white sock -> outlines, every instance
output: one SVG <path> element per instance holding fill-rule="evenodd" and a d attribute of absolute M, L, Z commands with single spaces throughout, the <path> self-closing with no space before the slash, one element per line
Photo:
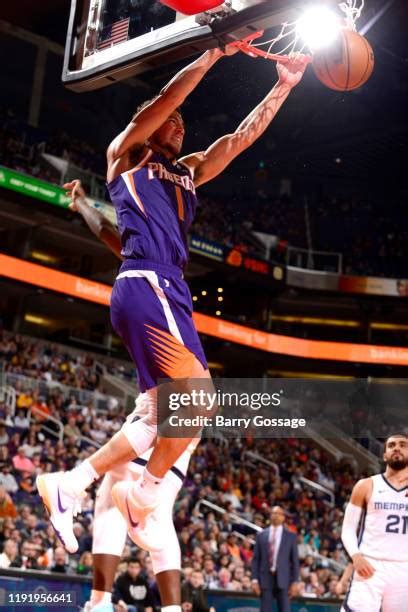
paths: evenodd
<path fill-rule="evenodd" d="M 63 485 L 65 489 L 68 489 L 67 493 L 72 493 L 76 496 L 78 496 L 86 490 L 92 483 L 92 482 L 100 477 L 93 467 L 89 460 L 87 459 L 78 466 L 63 475 Z"/>
<path fill-rule="evenodd" d="M 150 505 L 156 501 L 160 483 L 162 482 L 163 478 L 159 478 L 153 475 L 145 467 L 142 474 L 142 475 L 134 486 L 134 493 L 144 501 L 144 505 Z"/>
<path fill-rule="evenodd" d="M 181 606 L 177 605 L 170 605 L 161 608 L 162 612 L 181 612 L 182 610 Z"/>
<path fill-rule="evenodd" d="M 90 601 L 92 606 L 95 606 L 99 604 L 106 604 L 111 603 L 112 597 L 112 593 L 110 592 L 101 591 L 92 589 L 91 593 L 91 597 Z"/>

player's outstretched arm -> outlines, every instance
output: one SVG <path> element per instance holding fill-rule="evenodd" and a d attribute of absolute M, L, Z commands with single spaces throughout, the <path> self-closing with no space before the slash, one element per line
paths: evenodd
<path fill-rule="evenodd" d="M 193 170 L 195 186 L 202 185 L 218 175 L 226 168 L 233 159 L 250 146 L 263 134 L 276 115 L 291 91 L 300 81 L 310 60 L 309 56 L 301 54 L 295 54 L 288 62 L 276 64 L 279 78 L 277 83 L 260 104 L 246 117 L 233 134 L 226 135 L 218 140 L 205 151 L 184 157 L 181 161 Z"/>
<path fill-rule="evenodd" d="M 122 259 L 121 252 L 121 244 L 119 234 L 114 225 L 99 211 L 89 205 L 86 200 L 86 195 L 79 180 L 74 180 L 63 185 L 66 192 L 67 196 L 71 198 L 70 209 L 81 214 L 90 229 L 98 239 L 104 243 L 119 259 Z"/>
<path fill-rule="evenodd" d="M 353 489 L 350 501 L 346 507 L 341 536 L 344 546 L 352 560 L 354 568 L 358 574 L 365 578 L 371 577 L 374 573 L 374 569 L 367 559 L 360 553 L 357 535 L 357 532 L 363 509 L 366 505 L 372 493 L 372 482 L 370 478 L 366 478 L 357 482 Z"/>
<path fill-rule="evenodd" d="M 134 117 L 125 129 L 114 139 L 108 148 L 107 153 L 108 163 L 112 163 L 132 148 L 143 145 L 146 141 L 183 102 L 196 87 L 208 71 L 222 56 L 235 54 L 239 50 L 235 48 L 228 49 L 224 52 L 217 48 L 207 51 L 196 60 L 177 73 L 170 82 L 166 85 L 155 99 L 138 113 Z"/>

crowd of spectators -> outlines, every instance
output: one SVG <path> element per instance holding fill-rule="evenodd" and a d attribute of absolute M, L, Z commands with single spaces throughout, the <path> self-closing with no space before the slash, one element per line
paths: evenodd
<path fill-rule="evenodd" d="M 40 167 L 36 161 L 35 150 L 40 141 L 40 136 L 38 132 L 23 122 L 17 119 L 11 111 L 0 107 L 0 116 L 1 120 L 0 131 L 0 164 L 10 168 L 36 177 L 48 181 L 52 181 L 53 175 L 50 169 Z"/>
<path fill-rule="evenodd" d="M 108 373 L 127 381 L 132 381 L 135 376 L 134 368 L 131 364 L 117 362 L 107 359 L 102 356 L 98 357 L 57 344 L 3 331 L 0 335 L 0 360 L 4 359 L 5 369 L 8 373 L 37 379 L 53 386 L 57 384 L 64 385 L 77 389 L 88 391 L 102 390 L 100 386 L 100 377 L 99 372 L 101 368 Z"/>
<path fill-rule="evenodd" d="M 312 216 L 312 233 L 315 240 L 314 247 L 326 251 L 335 251 L 343 253 L 343 270 L 345 274 L 384 276 L 392 278 L 406 278 L 406 268 L 408 233 L 407 226 L 400 221 L 406 216 L 402 201 L 395 201 L 390 197 L 385 206 L 368 198 L 364 200 L 356 197 L 352 198 L 342 196 L 334 198 L 321 198 L 315 208 L 316 212 Z"/>
<path fill-rule="evenodd" d="M 13 433 L 9 440 L 13 450 L 21 459 L 38 460 L 38 453 L 45 448 L 49 452 L 50 442 L 41 431 L 42 425 L 58 434 L 60 427 L 58 422 L 62 421 L 65 443 L 69 443 L 74 454 L 73 462 L 78 454 L 74 447 L 78 445 L 81 451 L 93 444 L 100 446 L 119 429 L 124 417 L 124 412 L 117 398 L 103 394 L 99 375 L 94 357 L 59 345 L 19 335 L 3 332 L 0 336 L 0 361 L 8 383 L 14 387 L 16 394 L 15 415 L 11 414 L 9 407 L 3 406 L 4 427 L 13 428 Z M 109 361 L 105 365 L 106 371 L 130 382 L 133 368 L 122 365 L 116 367 Z M 63 443 L 57 443 L 50 452 L 59 458 L 65 453 Z"/>
<path fill-rule="evenodd" d="M 192 233 L 204 239 L 229 248 L 234 248 L 258 257 L 263 258 L 265 254 L 265 247 L 252 234 L 252 224 L 243 211 L 238 208 L 234 202 L 223 201 L 221 205 L 213 199 L 205 196 L 200 196 L 199 203 L 194 221 L 191 229 Z"/>
<path fill-rule="evenodd" d="M 340 539 L 342 508 L 355 478 L 347 464 L 332 470 L 324 454 L 308 442 L 293 439 L 285 441 L 258 440 L 256 444 L 247 440 L 237 440 L 224 447 L 213 441 L 203 442 L 192 459 L 184 488 L 176 504 L 174 518 L 182 551 L 184 579 L 211 588 L 251 592 L 251 567 L 254 531 L 240 523 L 239 516 L 261 527 L 265 527 L 271 506 L 278 503 L 286 509 L 287 527 L 298 534 L 298 548 L 301 561 L 301 580 L 298 593 L 310 597 L 333 596 L 339 573 L 330 566 L 330 558 L 342 566 L 347 562 Z M 79 541 L 79 554 L 68 557 L 58 543 L 47 519 L 38 509 L 39 499 L 34 484 L 35 476 L 41 472 L 67 468 L 89 455 L 90 449 L 81 450 L 72 436 L 66 436 L 65 441 L 54 446 L 48 438 L 43 440 L 36 424 L 24 430 L 9 426 L 0 431 L 1 448 L 0 501 L 0 540 L 3 550 L 0 560 L 1 567 L 15 567 L 90 574 L 92 566 L 90 554 L 92 538 L 91 532 L 94 491 L 89 492 L 82 506 L 83 510 L 74 529 Z M 337 498 L 333 507 L 322 497 L 304 489 L 300 481 L 301 475 L 330 487 Z M 132 553 L 143 569 L 153 592 L 156 588 L 150 562 L 145 553 L 127 546 L 124 552 L 124 560 Z M 243 460 L 244 452 L 256 449 L 262 456 L 275 464 L 275 469 Z M 222 517 L 200 503 L 206 500 L 226 509 Z M 71 427 L 80 426 L 81 419 L 75 416 L 62 419 Z M 126 566 L 120 565 L 121 573 Z"/>
<path fill-rule="evenodd" d="M 15 335 L 5 333 L 0 342 L 0 358 L 5 360 L 6 371 L 15 374 L 39 379 L 49 383 L 56 382 L 72 387 L 94 391 L 98 388 L 99 382 L 92 357 L 84 353 L 74 355 L 68 352 L 64 352 L 56 345 Z"/>
<path fill-rule="evenodd" d="M 105 163 L 105 157 L 103 152 L 99 151 L 90 144 L 70 136 L 61 129 L 57 132 L 49 133 L 46 129 L 34 128 L 18 117 L 9 109 L 0 108 L 1 125 L 0 130 L 0 164 L 48 181 L 55 180 L 55 171 L 44 163 L 41 157 L 41 152 L 45 152 L 68 161 L 84 171 L 104 175 Z"/>
<path fill-rule="evenodd" d="M 306 440 L 262 440 L 238 439 L 227 442 L 211 440 L 203 441 L 192 458 L 184 487 L 175 505 L 174 518 L 182 552 L 185 592 L 195 592 L 200 587 L 242 591 L 251 591 L 251 564 L 255 531 L 238 520 L 244 519 L 260 527 L 266 527 L 271 506 L 280 505 L 286 510 L 287 527 L 297 533 L 301 570 L 299 593 L 309 597 L 333 595 L 340 567 L 347 562 L 340 539 L 342 510 L 355 478 L 352 467 L 347 464 L 332 464 L 324 452 Z M 120 427 L 125 415 L 119 408 L 100 415 L 92 405 L 79 406 L 74 398 L 64 400 L 57 388 L 47 401 L 48 412 L 63 423 L 63 441 L 58 441 L 41 428 L 47 421 L 47 414 L 29 419 L 30 408 L 41 399 L 16 385 L 17 407 L 14 415 L 6 404 L 0 405 L 0 565 L 68 573 L 90 574 L 92 570 L 91 552 L 93 507 L 96 487 L 89 491 L 82 505 L 83 511 L 78 517 L 75 529 L 79 542 L 79 554 L 68 557 L 56 539 L 47 517 L 43 514 L 35 485 L 35 476 L 43 472 L 69 469 L 93 452 L 92 440 L 102 443 Z M 36 375 L 46 370 L 46 362 L 56 380 L 65 376 L 65 367 L 60 371 L 61 364 L 67 364 L 67 356 L 61 355 L 59 359 L 51 352 L 44 363 L 47 349 L 27 346 L 18 338 L 6 338 L 0 344 L 0 357 L 6 358 L 7 367 L 20 367 L 21 371 Z M 129 544 L 124 552 L 124 559 L 134 556 L 129 569 L 140 568 L 147 581 L 153 598 L 153 608 L 157 603 L 157 592 L 150 562 L 146 554 Z M 303 487 L 302 476 L 323 485 L 335 495 L 335 505 L 330 505 L 328 497 Z M 226 510 L 222 516 L 204 504 L 204 499 Z M 254 451 L 269 464 L 246 456 L 246 451 Z M 80 371 L 89 358 L 84 356 L 77 365 Z M 119 574 L 128 571 L 129 564 L 121 563 Z"/>
<path fill-rule="evenodd" d="M 287 245 L 307 249 L 306 215 L 314 250 L 343 253 L 343 272 L 350 274 L 374 275 L 401 278 L 406 276 L 405 263 L 408 232 L 399 222 L 403 215 L 402 202 L 388 202 L 385 210 L 383 202 L 377 203 L 355 197 L 320 198 L 310 202 L 306 213 L 303 197 L 275 196 L 267 187 L 268 177 L 267 168 L 254 172 L 252 179 L 254 184 L 253 197 L 249 199 L 211 198 L 201 194 L 200 202 L 192 232 L 205 239 L 231 248 L 235 247 L 256 257 L 265 257 L 266 249 L 255 237 L 253 232 L 262 232 L 276 236 L 276 247 L 269 253 L 272 259 L 283 260 Z M 59 181 L 55 171 L 45 164 L 41 156 L 42 150 L 69 161 L 83 171 L 104 175 L 105 161 L 103 152 L 97 150 L 90 144 L 69 136 L 61 130 L 50 135 L 45 130 L 35 129 L 13 115 L 10 110 L 0 109 L 2 124 L 0 131 L 0 164 L 52 182 Z M 263 177 L 261 183 L 259 177 L 260 172 Z M 86 182 L 85 174 L 81 179 Z"/>

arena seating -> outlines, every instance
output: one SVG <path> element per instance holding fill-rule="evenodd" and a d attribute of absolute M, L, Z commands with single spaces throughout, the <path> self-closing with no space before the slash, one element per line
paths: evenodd
<path fill-rule="evenodd" d="M 332 464 L 327 455 L 307 440 L 251 440 L 239 439 L 227 441 L 203 440 L 192 460 L 184 488 L 176 504 L 174 517 L 182 548 L 184 573 L 187 577 L 193 569 L 201 570 L 207 587 L 235 590 L 250 590 L 250 566 L 256 526 L 263 528 L 271 506 L 278 503 L 287 510 L 289 528 L 297 533 L 300 557 L 302 562 L 302 587 L 304 595 L 313 597 L 332 594 L 339 572 L 347 560 L 340 541 L 342 509 L 355 478 L 352 467 L 346 463 Z M 86 573 L 90 571 L 85 553 L 91 551 L 91 530 L 95 488 L 88 494 L 76 527 L 80 542 L 79 554 L 63 560 L 61 569 L 61 551 L 54 534 L 38 503 L 34 482 L 35 476 L 44 471 L 69 468 L 89 454 L 93 445 L 80 443 L 82 434 L 99 444 L 117 430 L 125 415 L 120 407 L 108 416 L 98 413 L 94 405 L 80 406 L 74 400 L 66 401 L 58 391 L 46 398 L 24 391 L 17 382 L 15 389 L 17 402 L 16 414 L 11 414 L 5 402 L 0 404 L 0 497 L 8 502 L 1 505 L 0 543 L 3 549 L 13 549 L 8 562 L 4 555 L 0 556 L 0 563 L 17 567 L 45 568 L 52 569 L 56 565 L 59 571 Z M 84 385 L 87 390 L 97 389 L 98 381 L 92 371 L 92 359 L 84 354 L 81 359 L 64 353 L 58 345 L 35 343 L 7 334 L 0 344 L 0 358 L 6 358 L 6 369 L 11 373 L 16 371 L 41 376 L 45 363 L 55 381 L 62 380 Z M 63 441 L 56 442 L 53 436 L 40 428 L 49 415 L 58 419 L 64 427 Z M 301 476 L 323 485 L 334 494 L 334 505 L 325 496 L 303 487 Z M 31 423 L 25 418 L 35 403 L 45 412 Z M 152 583 L 154 578 L 144 553 L 137 552 Z M 260 455 L 274 465 L 274 469 L 253 459 Z M 17 545 L 5 544 L 8 540 L 14 541 Z M 219 459 L 221 452 L 224 459 L 222 464 Z M 251 529 L 245 521 L 254 524 Z"/>

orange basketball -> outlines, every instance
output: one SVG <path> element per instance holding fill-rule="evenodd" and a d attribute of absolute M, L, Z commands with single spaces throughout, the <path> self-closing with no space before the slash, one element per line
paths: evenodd
<path fill-rule="evenodd" d="M 312 66 L 317 77 L 323 84 L 332 89 L 340 91 L 351 91 L 361 86 L 368 80 L 372 73 L 374 65 L 374 56 L 372 48 L 366 39 L 361 35 L 354 31 L 347 29 L 343 29 L 334 43 L 328 47 L 317 51 L 313 53 L 313 61 Z"/>

